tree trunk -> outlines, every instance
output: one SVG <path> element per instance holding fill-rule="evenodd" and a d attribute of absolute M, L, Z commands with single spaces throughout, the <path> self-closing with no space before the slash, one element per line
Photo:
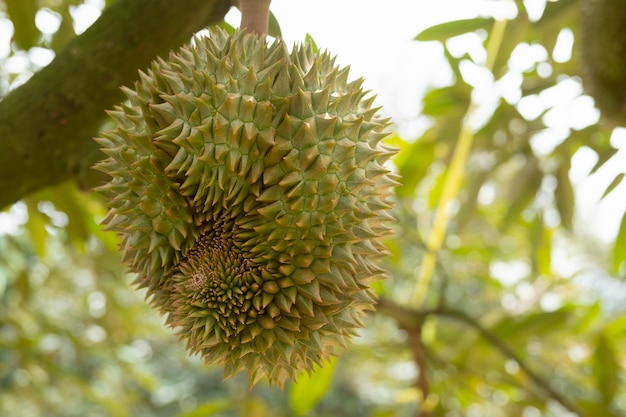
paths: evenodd
<path fill-rule="evenodd" d="M 212 23 L 222 20 L 231 5 L 230 0 L 119 0 L 103 11 L 102 16 L 85 32 L 71 41 L 50 64 L 32 77 L 28 82 L 11 92 L 0 103 L 0 209 L 32 191 L 70 179 L 75 179 L 88 186 L 94 185 L 94 176 L 99 175 L 89 168 L 102 156 L 92 138 L 106 120 L 105 110 L 124 99 L 119 87 L 131 84 L 137 77 L 137 70 L 146 68 L 157 55 L 166 56 L 169 52 L 190 38 L 193 33 Z"/>

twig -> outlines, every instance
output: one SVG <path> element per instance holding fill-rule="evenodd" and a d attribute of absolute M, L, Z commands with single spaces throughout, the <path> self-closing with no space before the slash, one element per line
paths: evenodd
<path fill-rule="evenodd" d="M 422 401 L 421 406 L 417 411 L 416 417 L 431 417 L 431 412 L 427 406 L 427 402 L 430 392 L 428 379 L 426 373 L 426 368 L 427 362 L 423 344 L 422 345 L 421 335 L 422 325 L 418 328 L 409 328 L 405 329 L 408 335 L 408 343 L 413 354 L 413 358 L 418 367 L 419 372 L 417 381 L 416 382 L 417 388 L 422 392 Z"/>
<path fill-rule="evenodd" d="M 433 315 L 455 319 L 464 323 L 476 331 L 504 356 L 516 362 L 524 373 L 540 388 L 545 392 L 548 397 L 555 400 L 568 410 L 582 417 L 588 416 L 578 405 L 552 388 L 547 380 L 533 370 L 525 361 L 494 334 L 473 318 L 461 311 L 440 306 L 434 309 L 415 309 L 401 306 L 388 299 L 380 299 L 377 308 L 378 313 L 386 315 L 395 319 L 400 327 L 406 330 L 411 334 L 409 330 L 421 332 L 422 325 L 426 317 Z M 416 356 L 416 351 L 410 336 L 409 340 L 414 356 Z M 422 355 L 424 351 L 420 339 L 420 346 Z M 423 369 L 420 365 L 420 374 Z"/>
<path fill-rule="evenodd" d="M 430 392 L 429 385 L 426 373 L 426 366 L 427 362 L 424 347 L 422 343 L 421 336 L 422 327 L 425 316 L 416 315 L 414 311 L 408 308 L 399 305 L 387 299 L 380 299 L 377 308 L 378 312 L 387 315 L 396 319 L 398 326 L 407 332 L 409 345 L 419 372 L 416 386 L 422 394 L 422 405 L 417 411 L 416 417 L 431 417 L 431 412 L 425 406 Z"/>
<path fill-rule="evenodd" d="M 552 388 L 547 380 L 531 369 L 527 363 L 501 340 L 477 321 L 461 311 L 452 309 L 443 309 L 434 313 L 438 315 L 456 319 L 463 322 L 476 330 L 480 335 L 497 349 L 504 356 L 516 362 L 520 368 L 535 384 L 546 392 L 549 397 L 557 401 L 564 407 L 570 411 L 580 416 L 586 416 L 586 413 L 576 404 Z"/>

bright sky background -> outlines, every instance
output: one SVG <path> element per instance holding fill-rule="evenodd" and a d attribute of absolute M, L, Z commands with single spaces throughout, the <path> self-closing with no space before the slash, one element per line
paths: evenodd
<path fill-rule="evenodd" d="M 422 30 L 437 23 L 464 18 L 471 18 L 483 13 L 496 11 L 501 18 L 514 16 L 515 8 L 512 1 L 468 0 L 384 0 L 272 0 L 271 9 L 280 24 L 283 37 L 289 44 L 303 41 L 308 32 L 321 49 L 327 49 L 337 57 L 337 63 L 342 66 L 350 65 L 352 78 L 365 77 L 365 87 L 377 95 L 377 103 L 383 106 L 385 115 L 391 116 L 403 133 L 415 134 L 419 128 L 416 124 L 416 117 L 419 113 L 419 99 L 427 86 L 442 85 L 450 80 L 451 72 L 441 58 L 441 47 L 434 42 L 422 43 L 412 40 Z M 240 15 L 237 10 L 232 10 L 225 19 L 234 26 L 239 26 Z"/>
<path fill-rule="evenodd" d="M 440 46 L 434 42 L 417 42 L 412 39 L 424 29 L 438 23 L 490 14 L 498 18 L 514 18 L 516 10 L 513 0 L 385 0 L 272 0 L 271 9 L 279 21 L 284 38 L 289 43 L 302 41 L 309 32 L 319 47 L 337 55 L 338 65 L 350 65 L 352 78 L 365 76 L 365 86 L 376 94 L 378 105 L 382 105 L 384 114 L 392 117 L 402 135 L 408 139 L 417 136 L 424 126 L 419 114 L 421 95 L 429 87 L 444 85 L 450 81 L 451 73 L 442 57 Z M 600 197 L 617 172 L 621 172 L 626 164 L 626 148 L 622 150 L 596 174 L 589 178 L 585 177 L 597 159 L 591 150 L 582 150 L 574 158 L 571 176 L 576 186 L 579 218 L 583 219 L 578 225 L 604 242 L 613 241 L 626 206 L 626 199 L 619 196 L 626 194 L 626 184 L 622 184 L 614 193 L 598 204 Z M 579 128 L 595 122 L 598 116 L 589 97 L 580 97 L 579 86 L 572 83 L 548 94 L 522 103 L 519 111 L 531 113 L 546 105 L 558 105 L 545 122 L 554 126 L 553 136 L 534 139 L 533 147 L 540 151 L 548 152 L 562 139 L 570 127 Z M 518 64 L 521 69 L 530 59 L 541 59 L 541 52 L 528 48 L 517 55 Z M 541 15 L 546 0 L 525 0 L 531 19 Z M 239 24 L 240 14 L 234 9 L 227 15 L 227 21 L 235 26 Z M 613 144 L 620 148 L 626 137 L 623 131 L 613 137 Z M 481 80 L 478 72 L 476 83 L 493 84 L 492 80 Z M 506 83 L 485 88 L 508 89 Z M 566 46 L 557 53 L 567 56 L 568 52 Z"/>
<path fill-rule="evenodd" d="M 516 11 L 513 0 L 339 0 L 272 0 L 271 8 L 278 20 L 285 40 L 290 43 L 303 41 L 307 33 L 311 35 L 319 47 L 337 55 L 337 63 L 342 66 L 351 65 L 351 78 L 365 77 L 365 87 L 377 95 L 377 104 L 383 106 L 382 114 L 392 117 L 401 135 L 407 139 L 415 139 L 425 126 L 425 120 L 419 117 L 421 95 L 427 88 L 448 84 L 451 74 L 442 57 L 440 46 L 434 42 L 417 42 L 412 39 L 423 29 L 442 22 L 491 14 L 499 18 L 513 18 Z M 604 189 L 613 178 L 626 164 L 626 149 L 622 149 L 605 168 L 589 179 L 584 178 L 595 161 L 593 152 L 579 152 L 574 159 L 571 178 L 576 181 L 580 215 L 584 220 L 581 225 L 603 240 L 610 241 L 615 236 L 620 218 L 626 207 L 626 199 L 618 197 L 626 192 L 626 183 L 600 205 L 596 203 Z M 526 107 L 530 113 L 548 102 L 561 104 L 550 116 L 554 129 L 554 138 L 543 137 L 533 141 L 533 147 L 547 153 L 570 126 L 593 123 L 597 115 L 589 99 L 577 99 L 576 85 L 519 105 L 521 111 Z M 98 18 L 104 0 L 86 0 L 85 4 L 73 9 L 76 32 L 81 33 Z M 29 61 L 44 67 L 53 57 L 50 51 L 35 47 L 27 53 L 10 58 L 6 65 L 15 71 L 29 68 Z M 488 94 L 515 95 L 514 83 L 496 85 L 483 73 L 476 71 L 473 84 Z M 53 14 L 40 11 L 37 16 L 37 26 L 45 33 L 53 33 L 58 27 L 58 20 Z M 0 23 L 0 57 L 7 56 L 12 28 L 7 21 Z M 538 17 L 541 13 L 546 0 L 524 0 L 527 8 Z M 529 48 L 518 56 L 520 69 L 537 52 Z M 239 12 L 233 9 L 227 16 L 227 21 L 234 26 L 239 26 Z M 621 145 L 626 134 L 614 136 L 615 146 Z M 461 39 L 464 49 L 472 37 Z M 487 105 L 484 113 L 490 112 Z"/>

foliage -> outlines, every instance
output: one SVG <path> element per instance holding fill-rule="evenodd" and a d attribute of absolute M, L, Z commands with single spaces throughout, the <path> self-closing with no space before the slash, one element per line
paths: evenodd
<path fill-rule="evenodd" d="M 580 80 L 576 41 L 569 55 L 566 39 L 579 31 L 577 0 L 548 1 L 542 13 L 529 13 L 523 1 L 516 0 L 517 16 L 505 22 L 489 16 L 434 26 L 417 34 L 416 41 L 438 42 L 454 76 L 450 84 L 425 93 L 421 115 L 429 125 L 418 137 L 392 136 L 388 141 L 402 149 L 393 162 L 403 181 L 397 189 L 397 232 L 386 242 L 391 252 L 386 264 L 393 277 L 377 286 L 382 302 L 351 349 L 330 366 L 282 392 L 260 385 L 249 391 L 241 378 L 220 382 L 220 370 L 185 355 L 183 346 L 165 331 L 157 314 L 145 305 L 119 261 L 116 238 L 97 226 L 105 211 L 97 196 L 80 192 L 68 183 L 27 196 L 0 216 L 0 415 L 282 416 L 410 416 L 465 416 L 618 416 L 626 413 L 626 390 L 623 367 L 626 342 L 622 278 L 626 270 L 626 215 L 608 243 L 589 230 L 579 204 L 590 204 L 580 192 L 581 177 L 602 187 L 598 196 L 611 203 L 622 190 L 623 172 L 611 172 L 619 131 L 595 119 L 569 119 L 567 126 L 554 127 L 554 114 L 568 112 L 551 98 L 568 93 L 573 103 L 589 103 Z M 15 26 L 14 43 L 8 57 L 0 57 L 0 96 L 39 68 L 32 63 L 14 73 L 6 63 L 36 47 L 55 50 L 73 36 L 72 12 L 82 1 L 4 1 L 0 7 Z M 43 7 L 60 18 L 57 32 L 43 34 L 31 23 Z M 436 213 L 450 208 L 439 244 L 432 245 L 431 230 Z M 423 272 L 423 257 L 435 248 L 433 272 Z M 462 165 L 458 186 L 446 186 Z M 456 151 L 462 137 L 469 146 L 465 155 Z M 583 155 L 593 160 L 587 170 L 579 162 Z M 463 38 L 481 47 L 457 47 Z M 608 172 L 612 175 L 605 186 L 597 177 Z M 421 284 L 423 296 L 411 296 Z M 450 204 L 440 201 L 447 192 Z"/>

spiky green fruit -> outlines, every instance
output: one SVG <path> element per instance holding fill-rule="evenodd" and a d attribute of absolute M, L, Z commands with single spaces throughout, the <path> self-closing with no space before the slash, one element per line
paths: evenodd
<path fill-rule="evenodd" d="M 168 61 L 157 60 L 132 89 L 124 89 L 129 101 L 110 113 L 117 125 L 96 139 L 109 157 L 96 166 L 113 177 L 110 182 L 99 189 L 107 198 L 110 210 L 103 223 L 121 235 L 124 258 L 138 274 L 137 281 L 185 342 L 190 352 L 201 354 L 208 362 L 225 364 L 225 377 L 245 369 L 252 385 L 264 376 L 279 386 L 301 369 L 308 370 L 345 346 L 360 325 L 360 316 L 374 305 L 374 295 L 367 284 L 385 274 L 375 263 L 385 250 L 380 238 L 387 234 L 393 177 L 383 165 L 393 152 L 380 144 L 387 121 L 379 120 L 359 81 L 348 82 L 348 69 L 339 69 L 328 54 L 317 55 L 310 46 L 298 46 L 290 53 L 281 41 L 270 44 L 253 35 L 237 33 L 231 36 L 218 30 L 171 55 Z"/>

